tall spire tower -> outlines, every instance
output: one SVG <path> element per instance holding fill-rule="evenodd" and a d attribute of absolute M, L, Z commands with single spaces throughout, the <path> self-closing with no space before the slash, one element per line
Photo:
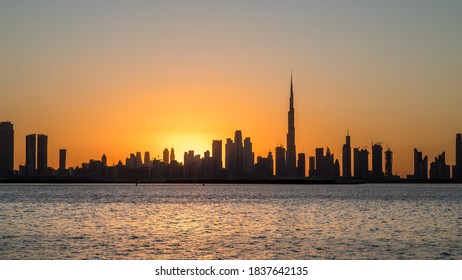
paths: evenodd
<path fill-rule="evenodd" d="M 292 74 L 291 70 L 290 93 L 290 105 L 288 115 L 288 126 L 287 141 L 286 164 L 286 175 L 289 177 L 295 177 L 297 172 L 296 167 L 296 157 L 295 136 L 294 113 L 294 100 L 293 89 Z"/>

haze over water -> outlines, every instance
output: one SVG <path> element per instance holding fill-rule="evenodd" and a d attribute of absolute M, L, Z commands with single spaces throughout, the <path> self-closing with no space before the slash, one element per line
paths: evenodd
<path fill-rule="evenodd" d="M 84 184 L 74 185 L 2 185 L 0 189 L 0 259 L 462 259 L 462 185 L 222 185 L 96 185 Z"/>

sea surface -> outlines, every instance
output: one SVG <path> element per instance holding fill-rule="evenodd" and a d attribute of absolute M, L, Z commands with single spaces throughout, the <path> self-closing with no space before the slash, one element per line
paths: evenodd
<path fill-rule="evenodd" d="M 0 259 L 462 259 L 462 185 L 367 184 L 355 185 L 192 185 L 76 184 L 0 184 Z"/>

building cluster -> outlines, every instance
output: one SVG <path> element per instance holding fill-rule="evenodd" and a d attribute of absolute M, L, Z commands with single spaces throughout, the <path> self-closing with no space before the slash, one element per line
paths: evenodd
<path fill-rule="evenodd" d="M 452 166 L 452 178 L 451 175 L 451 167 L 446 162 L 446 153 L 444 152 L 437 156 L 434 160 L 430 165 L 430 170 L 428 167 L 428 156 L 423 156 L 422 152 L 414 148 L 414 174 L 406 176 L 408 180 L 417 181 L 425 181 L 429 179 L 436 181 L 447 181 L 451 180 L 458 182 L 462 181 L 462 137 L 460 133 L 456 135 L 456 156 L 455 165 Z"/>
<path fill-rule="evenodd" d="M 206 151 L 202 157 L 191 150 L 184 153 L 182 163 L 176 159 L 174 148 L 164 148 L 162 159 L 151 158 L 150 153 L 145 151 L 144 156 L 139 152 L 134 153 L 127 157 L 124 164 L 121 160 L 116 165 L 108 166 L 105 154 L 98 160 L 92 160 L 75 168 L 67 168 L 66 164 L 67 150 L 61 148 L 59 152 L 59 167 L 56 171 L 48 166 L 48 136 L 41 134 L 31 134 L 26 136 L 26 152 L 25 165 L 20 165 L 18 171 L 14 171 L 14 131 L 12 122 L 0 122 L 0 179 L 52 180 L 145 181 L 151 182 L 209 180 L 265 180 L 270 179 L 305 180 L 351 180 L 371 182 L 382 182 L 401 181 L 399 177 L 393 174 L 393 152 L 388 148 L 384 153 L 382 143 L 372 143 L 371 168 L 369 170 L 369 152 L 366 147 L 354 148 L 352 154 L 351 139 L 348 131 L 342 150 L 341 165 L 329 148 L 316 148 L 314 156 L 309 157 L 308 175 L 306 171 L 305 153 L 296 153 L 295 139 L 294 100 L 293 85 L 291 76 L 290 89 L 290 102 L 288 114 L 288 127 L 286 148 L 281 145 L 275 148 L 274 155 L 270 150 L 266 157 L 258 156 L 256 162 L 250 137 L 244 138 L 240 130 L 235 131 L 234 139 L 228 138 L 224 144 L 224 154 L 222 140 L 212 140 L 212 153 Z M 447 164 L 445 151 L 435 158 L 428 169 L 428 158 L 414 148 L 414 174 L 406 176 L 408 181 L 449 181 L 462 182 L 462 163 L 461 134 L 456 134 L 456 163 L 452 168 Z"/>

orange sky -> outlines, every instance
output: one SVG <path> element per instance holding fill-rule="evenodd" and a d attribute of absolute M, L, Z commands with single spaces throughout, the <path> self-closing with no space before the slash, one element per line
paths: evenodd
<path fill-rule="evenodd" d="M 15 168 L 24 163 L 25 134 L 41 133 L 49 135 L 49 164 L 56 168 L 58 164 L 58 149 L 68 149 L 68 166 L 75 166 L 92 159 L 99 159 L 104 152 L 110 164 L 124 159 L 131 153 L 149 151 L 153 157 L 161 156 L 164 146 L 175 148 L 177 159 L 182 160 L 184 151 L 191 149 L 200 154 L 211 149 L 212 140 L 233 137 L 235 130 L 240 129 L 245 137 L 251 137 L 256 155 L 265 155 L 279 144 L 285 145 L 291 68 L 294 74 L 296 140 L 297 151 L 312 156 L 315 148 L 329 146 L 339 160 L 346 131 L 350 130 L 353 147 L 371 146 L 371 139 L 394 150 L 394 171 L 401 176 L 412 173 L 413 147 L 417 148 L 432 158 L 446 150 L 448 164 L 454 164 L 455 134 L 461 131 L 462 75 L 462 40 L 460 34 L 462 4 L 449 2 L 435 4 L 419 1 L 412 4 L 392 1 L 381 4 L 335 1 L 328 4 L 290 1 L 286 4 L 237 2 L 229 4 L 201 1 L 194 3 L 116 3 L 108 7 L 104 1 L 92 4 L 86 2 L 46 5 L 46 1 L 27 5 L 16 3 L 0 4 L 0 34 L 4 43 L 0 47 L 0 121 L 10 120 L 15 126 Z"/>

